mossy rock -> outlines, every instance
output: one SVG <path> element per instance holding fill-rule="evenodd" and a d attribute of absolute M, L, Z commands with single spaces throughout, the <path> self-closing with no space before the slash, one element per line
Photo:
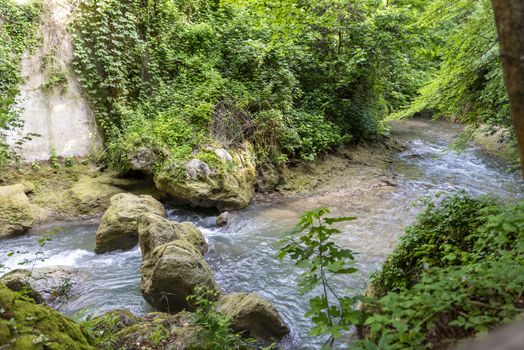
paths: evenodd
<path fill-rule="evenodd" d="M 177 349 L 181 350 L 188 349 L 212 349 L 211 345 L 201 346 L 206 341 L 197 339 L 193 336 L 198 327 L 192 324 L 192 314 L 188 312 L 184 311 L 174 315 L 160 312 L 154 312 L 139 318 L 124 310 L 114 310 L 92 320 L 94 324 L 95 333 L 95 339 L 101 348 L 108 346 L 115 349 L 138 350 L 146 349 L 151 350 Z"/>
<path fill-rule="evenodd" d="M 215 283 L 212 273 L 207 263 L 200 252 L 192 244 L 185 240 L 174 240 L 174 241 L 161 245 L 155 248 L 148 259 L 143 262 L 141 268 L 141 288 L 144 298 L 154 307 L 159 310 L 173 313 L 183 310 L 194 310 L 195 306 L 187 301 L 187 297 L 194 294 L 197 287 L 206 287 L 213 291 L 218 289 Z"/>
<path fill-rule="evenodd" d="M 22 233 L 32 227 L 34 220 L 34 214 L 29 199 L 26 194 L 27 187 L 22 184 L 17 184 L 10 186 L 0 186 L 0 238 Z"/>
<path fill-rule="evenodd" d="M 70 212 L 69 216 L 90 217 L 100 213 L 108 208 L 111 197 L 124 191 L 121 189 L 105 182 L 107 175 L 98 177 L 80 176 L 78 181 L 71 186 L 72 187 L 61 194 L 62 202 L 60 206 L 62 207 L 64 213 Z"/>
<path fill-rule="evenodd" d="M 102 217 L 101 222 L 96 234 L 96 245 L 95 252 L 102 253 L 120 249 L 131 249 L 139 242 L 138 231 L 138 219 L 142 214 L 150 213 L 161 216 L 166 216 L 164 207 L 160 202 L 149 195 L 141 195 L 139 196 L 127 193 L 123 193 L 115 195 L 111 198 L 109 207 Z"/>
<path fill-rule="evenodd" d="M 22 292 L 39 304 L 44 303 L 52 307 L 57 307 L 67 300 L 68 296 L 79 292 L 77 288 L 89 273 L 72 267 L 56 265 L 58 266 L 53 266 L 30 269 L 17 269 L 11 271 L 0 278 L 0 283 L 4 284 L 10 289 L 16 292 Z"/>
<path fill-rule="evenodd" d="M 203 255 L 207 252 L 207 244 L 201 231 L 191 222 L 186 222 L 180 223 L 168 220 L 156 214 L 148 213 L 140 216 L 138 222 L 138 232 L 143 261 L 149 259 L 153 250 L 159 246 L 175 240 L 185 240 L 190 243 Z"/>
<path fill-rule="evenodd" d="M 49 349 L 56 350 L 68 350 L 72 349 L 85 350 L 95 349 L 89 337 L 78 324 L 56 311 L 46 306 L 35 304 L 33 300 L 25 297 L 18 293 L 12 291 L 2 284 L 0 284 L 0 348 L 4 349 L 15 350 Z"/>
<path fill-rule="evenodd" d="M 155 184 L 160 191 L 167 194 L 180 203 L 190 205 L 195 207 L 216 208 L 222 211 L 240 209 L 247 207 L 253 196 L 256 177 L 256 158 L 252 146 L 247 143 L 242 147 L 228 150 L 220 149 L 207 150 L 204 156 L 196 156 L 188 162 L 171 162 L 155 175 Z"/>
<path fill-rule="evenodd" d="M 217 311 L 227 315 L 231 318 L 231 327 L 235 332 L 242 333 L 243 335 L 257 339 L 267 343 L 271 343 L 279 340 L 289 333 L 289 328 L 282 319 L 274 305 L 262 297 L 255 293 L 233 293 L 220 298 L 217 305 Z"/>

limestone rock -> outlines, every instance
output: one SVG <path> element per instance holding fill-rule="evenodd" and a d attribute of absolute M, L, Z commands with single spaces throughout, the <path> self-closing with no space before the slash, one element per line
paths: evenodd
<path fill-rule="evenodd" d="M 172 222 L 160 216 L 150 213 L 140 215 L 138 222 L 138 233 L 140 246 L 143 260 L 149 259 L 153 250 L 159 246 L 175 240 L 183 239 L 182 234 L 174 229 Z"/>
<path fill-rule="evenodd" d="M 168 166 L 158 173 L 155 178 L 155 183 L 158 189 L 182 203 L 197 207 L 215 207 L 221 210 L 229 210 L 245 208 L 253 198 L 256 172 L 255 154 L 251 145 L 247 143 L 242 147 L 233 150 L 215 149 L 206 151 L 215 158 L 213 162 L 195 158 L 184 164 L 174 163 Z"/>
<path fill-rule="evenodd" d="M 189 310 L 194 310 L 194 305 L 188 303 L 186 298 L 194 293 L 197 286 L 203 286 L 213 290 L 217 289 L 215 282 L 210 269 L 202 255 L 192 244 L 185 240 L 175 240 L 165 244 L 161 245 L 155 248 L 148 259 L 143 261 L 141 268 L 141 288 L 143 296 L 152 306 L 161 311 L 176 312 L 184 309 Z"/>
<path fill-rule="evenodd" d="M 119 249 L 129 249 L 135 246 L 138 242 L 138 218 L 143 214 L 150 213 L 162 216 L 166 215 L 164 207 L 159 201 L 148 195 L 142 195 L 138 196 L 126 193 L 122 193 L 116 195 L 111 198 L 109 207 L 103 216 L 99 227 L 96 234 L 96 252 L 101 253 Z"/>
<path fill-rule="evenodd" d="M 231 317 L 231 325 L 233 330 L 237 332 L 243 332 L 247 336 L 262 340 L 263 341 L 269 343 L 279 340 L 289 333 L 289 329 L 280 316 L 274 305 L 262 297 L 255 293 L 235 293 L 221 297 L 217 305 L 217 311 L 221 312 Z"/>
<path fill-rule="evenodd" d="M 183 223 L 172 222 L 175 231 L 179 233 L 184 239 L 190 243 L 203 255 L 207 252 L 208 247 L 205 239 L 202 233 L 193 223 L 189 222 L 181 222 Z"/>
<path fill-rule="evenodd" d="M 22 183 L 10 186 L 0 186 L 0 238 L 22 233 L 32 227 L 34 220 L 34 214 L 28 197 L 25 192 L 28 189 Z"/>

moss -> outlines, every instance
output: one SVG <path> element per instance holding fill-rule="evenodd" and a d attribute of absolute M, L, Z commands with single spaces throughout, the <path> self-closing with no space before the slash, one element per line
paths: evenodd
<path fill-rule="evenodd" d="M 85 335 L 79 325 L 56 311 L 46 306 L 36 304 L 30 299 L 10 290 L 4 285 L 0 285 L 0 310 L 2 310 L 0 317 L 2 321 L 0 328 L 0 345 L 8 345 L 5 349 L 43 349 L 45 344 L 45 349 L 62 350 L 67 350 L 72 349 L 85 350 L 94 349 L 90 342 L 89 337 Z M 5 325 L 8 325 L 8 332 L 5 331 Z"/>
<path fill-rule="evenodd" d="M 66 220 L 92 218 L 104 212 L 109 204 L 109 199 L 114 195 L 124 191 L 140 194 L 151 194 L 158 197 L 159 193 L 155 189 L 152 181 L 140 179 L 118 178 L 116 173 L 111 171 L 102 173 L 94 164 L 76 159 L 73 167 L 63 167 L 58 170 L 53 168 L 46 162 L 39 163 L 39 167 L 33 167 L 26 165 L 17 170 L 7 171 L 0 173 L 0 186 L 21 183 L 32 190 L 26 190 L 35 215 L 35 226 L 52 220 Z"/>
<path fill-rule="evenodd" d="M 207 164 L 210 168 L 219 171 L 220 173 L 224 173 L 228 170 L 226 162 L 219 158 L 216 154 L 211 151 L 207 150 L 204 150 L 200 151 L 196 156 L 196 158 Z"/>
<path fill-rule="evenodd" d="M 12 344 L 12 349 L 15 350 L 37 350 L 44 349 L 43 344 L 39 343 L 37 343 L 37 337 L 34 335 L 21 335 L 15 339 L 13 346 Z"/>
<path fill-rule="evenodd" d="M 7 322 L 8 321 L 3 320 L 0 320 L 0 344 L 4 344 L 8 342 L 12 337 L 12 334 Z"/>

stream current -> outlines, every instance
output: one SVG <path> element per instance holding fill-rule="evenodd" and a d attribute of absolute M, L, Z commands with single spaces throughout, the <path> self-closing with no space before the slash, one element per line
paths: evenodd
<path fill-rule="evenodd" d="M 329 207 L 335 215 L 353 215 L 359 218 L 339 227 L 344 232 L 336 238 L 339 244 L 356 252 L 358 273 L 335 281 L 337 287 L 354 294 L 362 292 L 365 288 L 370 274 L 376 271 L 420 209 L 412 205 L 417 198 L 443 192 L 463 190 L 474 195 L 492 194 L 507 202 L 523 197 L 524 185 L 517 174 L 509 174 L 504 163 L 483 153 L 475 147 L 470 147 L 460 153 L 449 151 L 448 146 L 460 131 L 459 126 L 443 122 L 413 120 L 394 123 L 391 133 L 393 137 L 406 145 L 406 149 L 395 156 L 391 164 L 396 186 L 369 197 L 368 192 L 347 194 L 344 190 L 312 196 L 281 199 L 275 202 L 256 202 L 246 209 L 233 214 L 231 224 L 226 228 L 217 228 L 214 223 L 215 216 L 167 206 L 168 217 L 174 221 L 192 221 L 203 231 L 210 248 L 206 257 L 223 292 L 256 292 L 273 302 L 291 329 L 291 333 L 281 344 L 288 349 L 318 349 L 323 341 L 306 336 L 312 324 L 303 316 L 308 306 L 308 296 L 299 296 L 295 289 L 300 272 L 288 261 L 280 261 L 275 257 L 277 250 L 273 245 L 291 230 L 301 212 L 323 206 Z M 125 308 L 137 314 L 143 314 L 153 310 L 140 294 L 140 251 L 138 246 L 128 251 L 119 251 L 98 255 L 94 253 L 97 224 L 60 225 L 61 230 L 45 247 L 45 259 L 36 266 L 68 265 L 87 272 L 85 279 L 74 288 L 72 298 L 58 308 L 69 315 L 82 311 L 95 315 L 117 308 Z M 27 235 L 0 241 L 0 263 L 12 269 L 19 268 L 18 261 L 33 254 L 39 249 L 34 237 L 46 231 L 33 229 Z M 6 257 L 9 250 L 28 251 L 27 255 Z"/>

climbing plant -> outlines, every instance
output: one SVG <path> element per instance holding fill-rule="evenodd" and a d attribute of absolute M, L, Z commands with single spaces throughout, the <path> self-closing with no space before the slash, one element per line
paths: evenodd
<path fill-rule="evenodd" d="M 20 118 L 20 109 L 17 105 L 17 100 L 20 93 L 20 85 L 22 82 L 21 69 L 20 65 L 23 53 L 27 50 L 35 47 L 37 42 L 36 29 L 38 25 L 41 12 L 41 5 L 39 1 L 31 2 L 25 5 L 18 4 L 11 0 L 0 0 L 0 167 L 2 167 L 11 159 L 16 156 L 12 149 L 7 145 L 5 140 L 7 132 L 22 126 L 22 122 Z"/>

